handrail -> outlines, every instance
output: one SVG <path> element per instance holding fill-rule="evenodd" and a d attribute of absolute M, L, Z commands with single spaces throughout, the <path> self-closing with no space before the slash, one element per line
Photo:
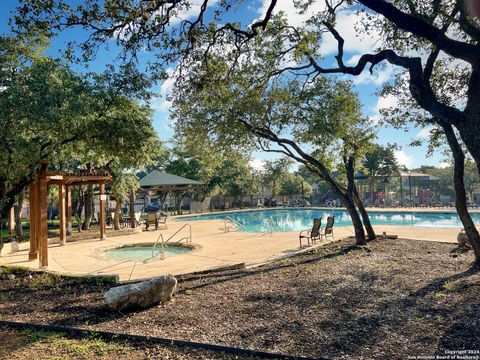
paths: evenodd
<path fill-rule="evenodd" d="M 234 230 L 237 230 L 237 232 L 239 228 L 244 228 L 244 225 L 229 216 L 225 216 L 224 219 L 224 230 L 225 232 L 229 232 L 230 231 L 230 227 L 227 227 L 227 222 L 230 222 L 234 224 L 235 226 Z"/>
<path fill-rule="evenodd" d="M 152 258 L 154 259 L 159 255 L 157 254 L 161 254 L 161 259 L 162 261 L 165 257 L 165 248 L 168 242 L 173 238 L 183 229 L 188 226 L 189 228 L 189 235 L 190 236 L 181 238 L 178 242 L 179 242 L 184 239 L 187 239 L 187 242 L 192 242 L 192 229 L 190 224 L 186 223 L 165 241 L 163 236 L 164 235 L 160 234 L 152 248 Z M 159 242 L 161 238 L 161 251 L 156 254 L 155 255 L 155 250 L 157 247 L 159 243 Z"/>
<path fill-rule="evenodd" d="M 159 255 L 157 254 L 161 254 L 161 260 L 165 259 L 164 258 L 164 250 L 165 246 L 164 239 L 162 234 L 159 234 L 159 236 L 156 241 L 152 248 L 152 258 L 154 259 Z M 156 248 L 158 244 L 160 239 L 162 240 L 161 243 L 162 247 L 160 252 L 156 254 L 154 254 L 155 248 Z"/>
<path fill-rule="evenodd" d="M 165 245 L 174 237 L 183 229 L 188 226 L 189 228 L 189 237 L 186 237 L 187 241 L 188 242 L 192 242 L 192 229 L 190 224 L 188 223 L 186 223 L 165 241 Z M 185 239 L 185 237 L 181 239 L 180 240 L 180 241 L 184 239 Z"/>

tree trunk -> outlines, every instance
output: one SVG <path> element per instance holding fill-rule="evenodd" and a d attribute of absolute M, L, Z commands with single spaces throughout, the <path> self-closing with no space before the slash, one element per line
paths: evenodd
<path fill-rule="evenodd" d="M 87 230 L 90 229 L 91 222 L 93 213 L 92 211 L 93 197 L 93 185 L 88 185 L 88 189 L 87 190 L 84 194 L 84 215 L 85 213 L 84 221 L 82 227 L 83 230 Z"/>
<path fill-rule="evenodd" d="M 120 225 L 121 207 L 122 205 L 120 199 L 119 201 L 119 197 L 117 197 L 116 202 L 114 213 L 114 229 L 116 230 L 120 230 Z"/>
<path fill-rule="evenodd" d="M 17 199 L 17 203 L 14 207 L 15 226 L 15 230 L 16 236 L 19 240 L 23 239 L 23 233 L 22 220 L 21 216 L 24 198 L 25 193 L 25 189 L 23 191 L 19 193 Z"/>
<path fill-rule="evenodd" d="M 177 208 L 177 214 L 179 215 L 183 214 L 182 213 L 181 205 L 184 197 L 185 197 L 186 193 L 182 193 L 178 195 Z"/>
<path fill-rule="evenodd" d="M 3 210 L 1 211 L 0 212 L 0 256 L 1 258 L 1 253 L 4 246 L 3 233 L 3 219 L 2 214 Z"/>
<path fill-rule="evenodd" d="M 460 146 L 452 127 L 448 124 L 443 126 L 450 148 L 451 148 L 454 160 L 454 184 L 456 196 L 456 201 L 455 201 L 457 212 L 463 225 L 466 234 L 473 249 L 475 254 L 476 262 L 480 262 L 480 235 L 468 211 L 466 191 L 464 184 L 464 167 L 465 157 L 463 151 Z"/>
<path fill-rule="evenodd" d="M 362 217 L 363 223 L 367 232 L 369 241 L 377 239 L 376 238 L 376 234 L 370 221 L 368 213 L 365 208 L 363 203 L 361 200 L 356 187 L 355 185 L 354 190 L 354 199 L 358 209 Z"/>
<path fill-rule="evenodd" d="M 366 245 L 365 231 L 364 230 L 363 224 L 359 215 L 353 199 L 350 194 L 346 193 L 343 196 L 343 200 L 344 204 L 348 211 L 351 218 L 354 229 L 356 242 L 357 245 Z"/>
<path fill-rule="evenodd" d="M 347 175 L 347 180 L 348 182 L 345 197 L 347 199 L 346 206 L 349 211 L 351 217 L 355 232 L 357 245 L 366 245 L 365 233 L 364 228 L 356 207 L 356 197 L 358 198 L 358 202 L 362 203 L 361 202 L 357 192 L 354 180 L 355 158 L 351 156 L 347 158 L 345 156 L 343 159 Z"/>
<path fill-rule="evenodd" d="M 75 203 L 73 204 L 72 202 L 72 205 L 73 213 L 78 225 L 78 231 L 82 233 L 82 222 L 81 220 L 82 210 L 84 206 L 84 193 L 81 185 L 78 186 L 77 198 Z"/>

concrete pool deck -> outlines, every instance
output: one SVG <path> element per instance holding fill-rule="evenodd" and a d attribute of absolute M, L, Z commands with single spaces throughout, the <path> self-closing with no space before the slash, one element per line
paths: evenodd
<path fill-rule="evenodd" d="M 177 221 L 169 221 L 167 229 L 113 237 L 102 240 L 88 240 L 68 243 L 64 246 L 49 244 L 49 271 L 75 275 L 94 275 L 117 274 L 121 281 L 140 279 L 167 274 L 177 275 L 243 263 L 247 266 L 252 266 L 295 254 L 305 250 L 299 248 L 298 231 L 266 233 L 224 232 L 224 222 L 220 220 L 199 220 L 187 222 L 192 226 L 193 243 L 197 248 L 192 252 L 149 262 L 135 261 L 123 261 L 107 259 L 102 256 L 102 252 L 106 249 L 129 244 L 154 243 L 161 232 L 166 240 L 186 223 L 179 217 Z M 430 228 L 378 225 L 374 227 L 379 236 L 383 232 L 397 235 L 402 238 L 456 243 L 456 237 L 460 228 Z M 0 265 L 22 266 L 34 269 L 38 269 L 38 260 L 28 262 L 28 242 L 20 244 L 20 251 L 9 255 L 10 245 L 5 243 L 0 260 Z M 335 227 L 335 237 L 338 239 L 353 235 L 353 228 L 349 226 L 341 227 Z"/>

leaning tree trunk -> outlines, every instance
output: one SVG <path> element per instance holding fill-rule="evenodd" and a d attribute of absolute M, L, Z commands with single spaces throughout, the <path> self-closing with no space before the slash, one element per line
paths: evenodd
<path fill-rule="evenodd" d="M 327 182 L 327 183 L 337 196 L 341 198 L 351 218 L 354 229 L 356 244 L 359 245 L 366 245 L 366 241 L 364 228 L 353 198 L 353 191 L 354 187 L 350 186 L 349 190 L 341 187 L 330 175 L 326 169 L 318 162 L 315 167 L 317 169 L 317 173 L 321 176 L 323 180 Z M 349 181 L 351 186 L 353 179 L 352 171 L 349 177 L 351 180 Z M 348 164 L 353 170 L 354 166 L 353 161 Z M 347 172 L 350 170 L 346 167 Z"/>
<path fill-rule="evenodd" d="M 354 188 L 354 194 L 353 192 L 355 202 L 358 209 L 362 217 L 363 223 L 367 232 L 368 238 L 369 241 L 377 239 L 376 238 L 376 234 L 370 221 L 368 213 L 365 208 L 363 203 L 358 193 L 356 186 Z"/>
<path fill-rule="evenodd" d="M 459 144 L 453 129 L 450 125 L 445 125 L 443 126 L 450 148 L 451 148 L 454 160 L 454 184 L 456 196 L 456 209 L 465 230 L 465 232 L 473 249 L 475 254 L 476 262 L 480 262 L 480 235 L 468 211 L 466 191 L 464 184 L 464 168 L 465 156 Z"/>
<path fill-rule="evenodd" d="M 19 193 L 17 199 L 17 203 L 14 207 L 15 228 L 16 237 L 20 240 L 23 239 L 23 233 L 22 220 L 21 216 L 24 198 L 25 190 L 23 190 L 23 191 Z"/>
<path fill-rule="evenodd" d="M 93 213 L 92 209 L 93 201 L 93 185 L 88 185 L 88 188 L 84 195 L 84 206 L 85 214 L 84 221 L 82 227 L 83 230 L 89 230 L 90 228 Z"/>
<path fill-rule="evenodd" d="M 364 227 L 356 207 L 353 197 L 347 192 L 343 196 L 343 201 L 348 212 L 351 218 L 354 229 L 356 242 L 357 245 L 366 245 L 366 241 Z"/>

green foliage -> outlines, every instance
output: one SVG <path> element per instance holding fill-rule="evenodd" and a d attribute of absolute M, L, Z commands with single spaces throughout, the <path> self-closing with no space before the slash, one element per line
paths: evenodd
<path fill-rule="evenodd" d="M 377 144 L 373 144 L 370 150 L 365 154 L 362 165 L 365 169 L 367 174 L 369 177 L 390 176 L 397 174 L 399 170 L 399 168 L 394 152 L 394 146 L 384 146 Z"/>
<path fill-rule="evenodd" d="M 293 161 L 288 158 L 284 157 L 276 160 L 266 160 L 264 164 L 264 168 L 262 173 L 263 183 L 266 187 L 270 190 L 272 198 L 280 191 L 280 181 L 284 176 L 288 174 L 289 169 Z"/>
<path fill-rule="evenodd" d="M 283 195 L 293 197 L 297 197 L 303 195 L 303 197 L 310 197 L 312 193 L 312 188 L 301 176 L 290 173 L 286 173 L 281 179 L 280 190 L 280 195 Z"/>
<path fill-rule="evenodd" d="M 0 74 L 0 83 L 3 89 L 0 93 L 0 184 L 0 207 L 3 211 L 12 203 L 14 196 L 24 189 L 35 176 L 42 160 L 49 160 L 54 168 L 62 170 L 73 170 L 84 169 L 109 171 L 114 177 L 113 191 L 119 195 L 138 187 L 133 176 L 124 173 L 149 165 L 162 147 L 151 124 L 151 110 L 126 96 L 148 96 L 144 89 L 150 83 L 131 66 L 123 66 L 118 72 L 109 67 L 104 74 L 77 75 L 61 62 L 41 55 L 30 46 L 11 46 L 16 38 L 0 38 L 0 53 L 5 56 L 2 60 L 2 70 Z"/>
<path fill-rule="evenodd" d="M 46 159 L 52 159 L 61 147 L 82 137 L 87 132 L 89 124 L 94 121 L 100 105 L 94 95 L 93 87 L 83 78 L 75 75 L 59 62 L 46 58 L 33 60 L 30 66 L 16 70 L 8 80 L 4 90 L 0 92 L 0 151 L 3 155 L 0 159 L 0 203 L 1 207 L 28 184 L 29 180 L 33 178 L 41 160 Z"/>

